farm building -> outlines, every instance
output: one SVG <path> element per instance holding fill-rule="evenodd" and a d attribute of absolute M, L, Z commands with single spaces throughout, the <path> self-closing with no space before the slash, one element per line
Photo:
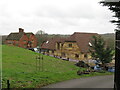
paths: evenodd
<path fill-rule="evenodd" d="M 5 41 L 5 44 L 10 45 L 16 46 L 24 48 L 33 48 L 37 46 L 37 39 L 33 33 L 32 32 L 28 33 L 25 33 L 24 30 L 25 29 L 19 28 L 19 32 L 11 33 L 8 35 Z"/>

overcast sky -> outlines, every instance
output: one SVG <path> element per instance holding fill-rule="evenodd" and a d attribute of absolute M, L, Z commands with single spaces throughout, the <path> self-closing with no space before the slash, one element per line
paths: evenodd
<path fill-rule="evenodd" d="M 5 35 L 10 33 L 11 32 L 18 32 L 18 28 L 24 28 L 25 32 L 31 32 L 35 33 L 39 30 L 42 30 L 49 34 L 71 34 L 75 32 L 92 32 L 101 34 L 102 33 L 114 33 L 115 26 L 108 21 L 113 19 L 112 17 L 113 13 L 110 13 L 112 12 L 108 10 L 108 7 L 104 7 L 98 3 L 101 0 L 0 0 L 0 34 Z"/>

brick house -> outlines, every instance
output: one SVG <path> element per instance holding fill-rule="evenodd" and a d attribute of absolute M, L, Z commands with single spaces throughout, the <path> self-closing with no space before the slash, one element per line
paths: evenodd
<path fill-rule="evenodd" d="M 37 45 L 37 39 L 33 33 L 32 32 L 28 33 L 25 33 L 24 30 L 25 29 L 19 28 L 19 32 L 11 33 L 8 35 L 5 41 L 5 44 L 10 45 L 16 46 L 24 48 L 35 48 Z"/>
<path fill-rule="evenodd" d="M 44 53 L 51 55 L 54 55 L 60 57 L 72 59 L 81 60 L 86 59 L 86 60 L 91 58 L 89 51 L 89 46 L 91 45 L 90 41 L 91 42 L 93 36 L 98 35 L 97 33 L 85 33 L 75 32 L 75 33 L 70 36 L 71 37 L 65 38 L 59 38 L 61 37 L 56 38 L 52 38 L 43 43 L 41 47 L 41 50 L 45 52 Z"/>

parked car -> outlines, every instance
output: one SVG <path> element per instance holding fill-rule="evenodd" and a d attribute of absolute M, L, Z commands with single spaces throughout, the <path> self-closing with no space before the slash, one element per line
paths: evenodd
<path fill-rule="evenodd" d="M 98 71 L 101 70 L 102 70 L 100 66 L 99 65 L 95 65 L 97 66 L 94 66 L 94 70 Z"/>
<path fill-rule="evenodd" d="M 34 51 L 38 53 L 39 53 L 39 49 L 38 48 L 34 48 Z"/>
<path fill-rule="evenodd" d="M 29 50 L 39 53 L 39 50 L 36 48 L 29 48 Z"/>
<path fill-rule="evenodd" d="M 34 48 L 29 48 L 27 49 L 35 52 Z"/>
<path fill-rule="evenodd" d="M 115 67 L 109 67 L 108 70 L 110 72 L 115 72 Z"/>

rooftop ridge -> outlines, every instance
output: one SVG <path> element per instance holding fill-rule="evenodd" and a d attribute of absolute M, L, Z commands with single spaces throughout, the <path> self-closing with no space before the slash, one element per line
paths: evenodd
<path fill-rule="evenodd" d="M 75 32 L 72 34 L 97 34 L 99 33 L 95 33 L 87 32 Z"/>
<path fill-rule="evenodd" d="M 20 32 L 11 32 L 12 34 L 16 33 L 14 34 L 21 33 L 21 32 Z M 34 33 L 32 32 L 22 32 L 23 33 Z"/>

